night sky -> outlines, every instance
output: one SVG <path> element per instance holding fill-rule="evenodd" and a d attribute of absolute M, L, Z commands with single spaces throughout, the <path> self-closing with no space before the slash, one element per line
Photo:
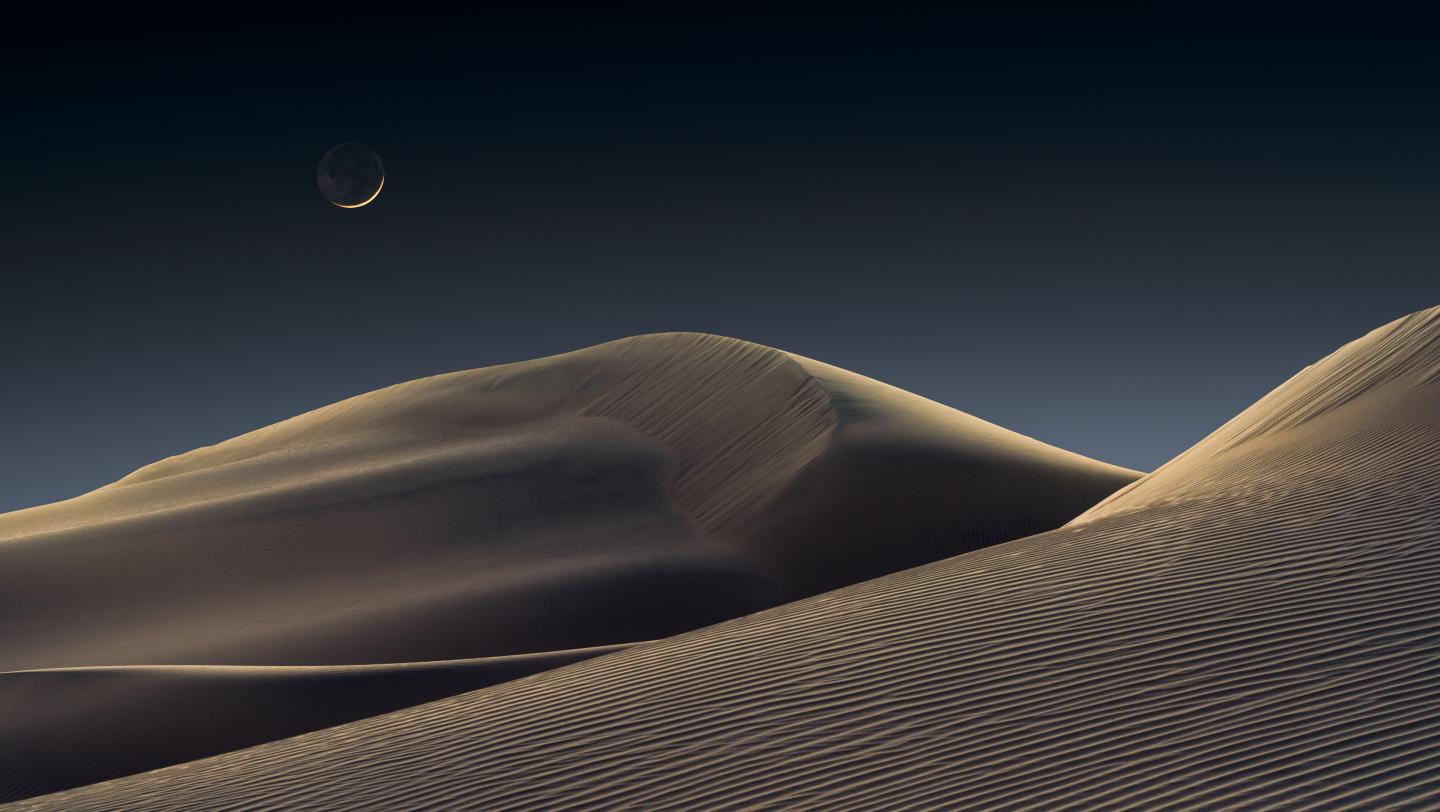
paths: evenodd
<path fill-rule="evenodd" d="M 72 497 L 150 462 L 385 385 L 431 374 L 538 357 L 643 332 L 693 329 L 745 338 L 823 360 L 894 384 L 1059 446 L 1145 470 L 1180 452 L 1302 367 L 1369 329 L 1440 299 L 1440 25 L 1426 18 L 1087 16 L 1040 8 L 1010 16 L 942 11 L 707 15 L 632 11 L 440 12 L 394 19 L 353 7 L 345 14 L 233 17 L 218 29 L 199 19 L 57 18 L 9 28 L 0 58 L 6 191 L 0 209 L 0 511 Z M 342 211 L 317 191 L 315 164 L 328 147 L 349 139 L 370 144 L 386 161 L 385 191 L 367 208 Z"/>

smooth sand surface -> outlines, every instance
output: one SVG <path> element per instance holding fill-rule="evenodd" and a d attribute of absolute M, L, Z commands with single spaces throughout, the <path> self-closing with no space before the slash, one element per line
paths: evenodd
<path fill-rule="evenodd" d="M 0 773 L 0 797 L 117 774 L 112 764 L 66 769 L 62 761 L 134 748 L 123 769 L 158 766 L 430 699 L 438 682 L 415 677 L 411 693 L 294 713 L 295 724 L 246 722 L 209 740 L 165 702 L 163 684 L 192 699 L 188 712 L 228 725 L 245 712 L 266 715 L 303 703 L 292 679 L 229 671 L 223 692 L 213 672 L 156 667 L 409 664 L 555 652 L 660 638 L 978 547 L 1057 527 L 1139 474 L 1069 453 L 861 376 L 755 344 L 703 334 L 662 334 L 627 339 L 555 357 L 414 381 L 361 396 L 143 468 L 114 484 L 66 502 L 0 516 L 0 673 L 0 687 L 0 695 L 19 698 L 0 720 L 17 720 L 4 743 L 12 758 L 44 772 L 44 779 Z M 153 705 L 155 727 L 105 722 Z M 475 667 L 454 692 L 484 684 L 493 668 Z M 150 745 L 166 729 L 183 745 Z"/>
<path fill-rule="evenodd" d="M 1440 310 L 1429 310 L 1381 328 L 1301 373 L 1169 465 L 1057 530 L 929 564 L 633 649 L 358 722 L 20 804 L 20 809 L 106 810 L 760 808 L 1174 809 L 1434 807 L 1440 797 Z"/>

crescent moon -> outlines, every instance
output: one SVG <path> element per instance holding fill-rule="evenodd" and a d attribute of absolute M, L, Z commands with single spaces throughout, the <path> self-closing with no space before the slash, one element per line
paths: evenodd
<path fill-rule="evenodd" d="M 347 204 L 337 203 L 333 204 L 342 208 L 353 209 L 363 207 L 376 199 L 383 188 L 385 178 L 382 176 L 379 184 L 372 195 L 368 198 L 361 202 L 353 204 Z"/>
<path fill-rule="evenodd" d="M 385 176 L 383 163 L 378 155 L 368 146 L 355 142 L 344 142 L 334 146 L 323 155 L 315 172 L 320 191 L 329 202 L 338 207 L 346 209 L 356 209 L 367 205 L 376 199 L 383 188 Z"/>

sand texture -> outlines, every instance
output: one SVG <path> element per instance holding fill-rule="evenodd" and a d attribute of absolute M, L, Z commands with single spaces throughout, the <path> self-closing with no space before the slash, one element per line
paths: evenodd
<path fill-rule="evenodd" d="M 700 334 L 661 334 L 628 339 L 542 360 L 438 376 L 380 390 L 142 468 L 114 484 L 66 502 L 0 516 L 0 759 L 0 799 L 17 798 L 230 750 L 451 695 L 588 656 L 574 651 L 662 638 L 923 563 L 1059 526 L 1139 475 L 1064 451 L 852 373 L 748 342 Z"/>
<path fill-rule="evenodd" d="M 33 796 L 229 751 L 417 704 L 556 667 L 622 648 L 620 646 L 468 660 L 399 664 L 343 666 L 107 666 L 0 673 L 0 802 Z"/>
<path fill-rule="evenodd" d="M 1170 464 L 1060 529 L 928 564 L 647 645 L 370 719 L 21 804 L 18 808 L 84 810 L 775 808 L 846 809 L 1260 809 L 1433 807 L 1440 803 L 1440 392 L 1440 310 L 1429 310 L 1385 326 L 1307 369 Z"/>

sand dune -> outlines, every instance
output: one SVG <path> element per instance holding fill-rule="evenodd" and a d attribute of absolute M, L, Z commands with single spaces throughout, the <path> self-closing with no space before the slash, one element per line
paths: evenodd
<path fill-rule="evenodd" d="M 1058 526 L 1138 475 L 1042 444 L 868 379 L 746 342 L 703 335 L 669 334 L 628 339 L 548 359 L 420 380 L 378 391 L 143 468 L 113 485 L 72 500 L 0 517 L 0 670 L 119 664 L 341 664 L 460 659 L 650 640 L 988 543 Z"/>
<path fill-rule="evenodd" d="M 257 706 L 294 707 L 322 682 L 277 667 L 451 661 L 624 644 L 663 637 L 939 558 L 1060 525 L 1139 474 L 1074 455 L 853 373 L 747 342 L 699 334 L 665 334 L 627 339 L 548 359 L 428 378 L 380 390 L 142 468 L 119 482 L 67 502 L 0 516 L 0 672 L 0 691 L 14 698 L 8 755 L 29 768 L 0 775 L 1 797 L 119 773 L 109 764 L 71 770 L 42 766 L 61 758 L 109 759 L 129 772 L 335 723 L 487 683 L 494 664 L 440 672 L 420 666 L 364 674 L 365 680 L 403 679 L 410 687 L 387 698 L 319 703 L 288 720 L 235 720 Z M 171 689 L 218 725 L 213 740 L 165 702 Z M 255 666 L 259 671 L 178 669 L 174 666 Z"/>
<path fill-rule="evenodd" d="M 1440 310 L 1429 310 L 1381 328 L 1303 372 L 1167 466 L 1057 530 L 922 566 L 641 647 L 343 726 L 19 804 L 20 809 L 109 810 L 713 808 L 1086 808 L 1141 809 L 1434 807 L 1440 799 L 1440 446 Z"/>

